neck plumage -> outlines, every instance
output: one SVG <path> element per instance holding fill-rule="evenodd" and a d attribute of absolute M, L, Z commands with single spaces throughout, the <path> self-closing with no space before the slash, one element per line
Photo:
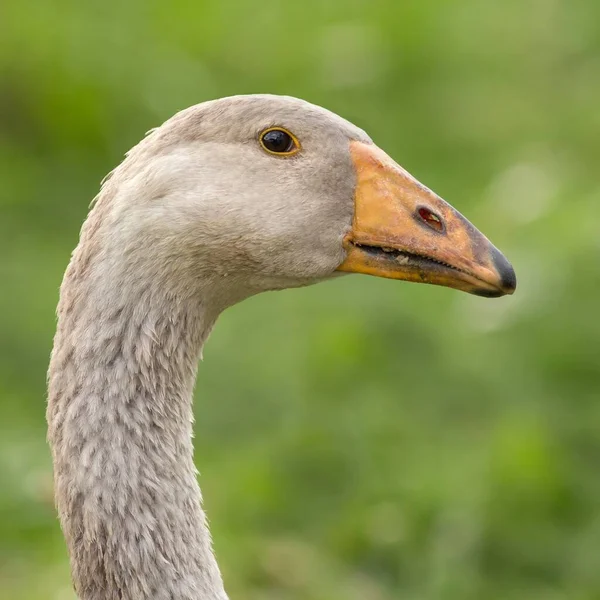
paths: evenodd
<path fill-rule="evenodd" d="M 75 588 L 81 600 L 227 600 L 212 549 L 193 462 L 192 431 L 192 393 L 200 350 L 216 317 L 197 300 L 160 292 L 160 286 L 138 281 L 132 270 L 103 277 L 104 268 L 95 258 L 93 249 L 80 247 L 75 253 L 62 285 L 57 333 L 49 372 L 48 436 L 53 452 L 57 506 L 69 550 Z"/>

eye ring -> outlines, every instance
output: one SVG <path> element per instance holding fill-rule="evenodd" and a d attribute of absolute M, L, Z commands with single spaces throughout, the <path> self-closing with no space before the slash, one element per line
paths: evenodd
<path fill-rule="evenodd" d="M 282 127 L 277 126 L 266 129 L 259 134 L 259 141 L 263 150 L 270 154 L 277 156 L 284 157 L 292 156 L 299 152 L 301 148 L 298 140 L 295 135 L 288 130 Z"/>

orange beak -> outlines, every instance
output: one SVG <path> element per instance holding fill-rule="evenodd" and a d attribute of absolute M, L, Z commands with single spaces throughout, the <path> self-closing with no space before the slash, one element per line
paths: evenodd
<path fill-rule="evenodd" d="M 376 146 L 354 141 L 349 146 L 357 177 L 354 218 L 351 230 L 343 240 L 347 256 L 337 270 L 417 282 L 446 286 L 482 296 L 497 297 L 513 293 L 516 287 L 516 278 L 513 268 L 499 250 L 465 218 L 451 206 L 419 182 Z"/>

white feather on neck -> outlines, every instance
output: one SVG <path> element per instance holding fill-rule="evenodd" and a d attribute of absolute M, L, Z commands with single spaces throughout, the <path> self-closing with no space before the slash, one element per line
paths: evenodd
<path fill-rule="evenodd" d="M 70 553 L 75 589 L 82 600 L 171 600 L 224 600 L 226 596 L 212 549 L 193 461 L 192 432 L 192 394 L 199 354 L 218 312 L 204 302 L 194 289 L 182 296 L 159 279 L 136 277 L 142 257 L 134 254 L 130 263 L 121 255 L 119 263 L 104 246 L 95 246 L 95 237 L 102 234 L 94 222 L 101 217 L 92 213 L 63 282 L 57 334 L 49 373 L 49 436 L 54 458 L 57 504 Z M 92 212 L 105 210 L 100 202 Z"/>

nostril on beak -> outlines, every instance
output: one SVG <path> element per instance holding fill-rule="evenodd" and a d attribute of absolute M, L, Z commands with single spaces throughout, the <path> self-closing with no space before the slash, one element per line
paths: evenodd
<path fill-rule="evenodd" d="M 429 209 L 425 207 L 419 207 L 417 210 L 417 215 L 418 219 L 430 228 L 439 233 L 445 233 L 445 227 L 441 217 Z"/>

